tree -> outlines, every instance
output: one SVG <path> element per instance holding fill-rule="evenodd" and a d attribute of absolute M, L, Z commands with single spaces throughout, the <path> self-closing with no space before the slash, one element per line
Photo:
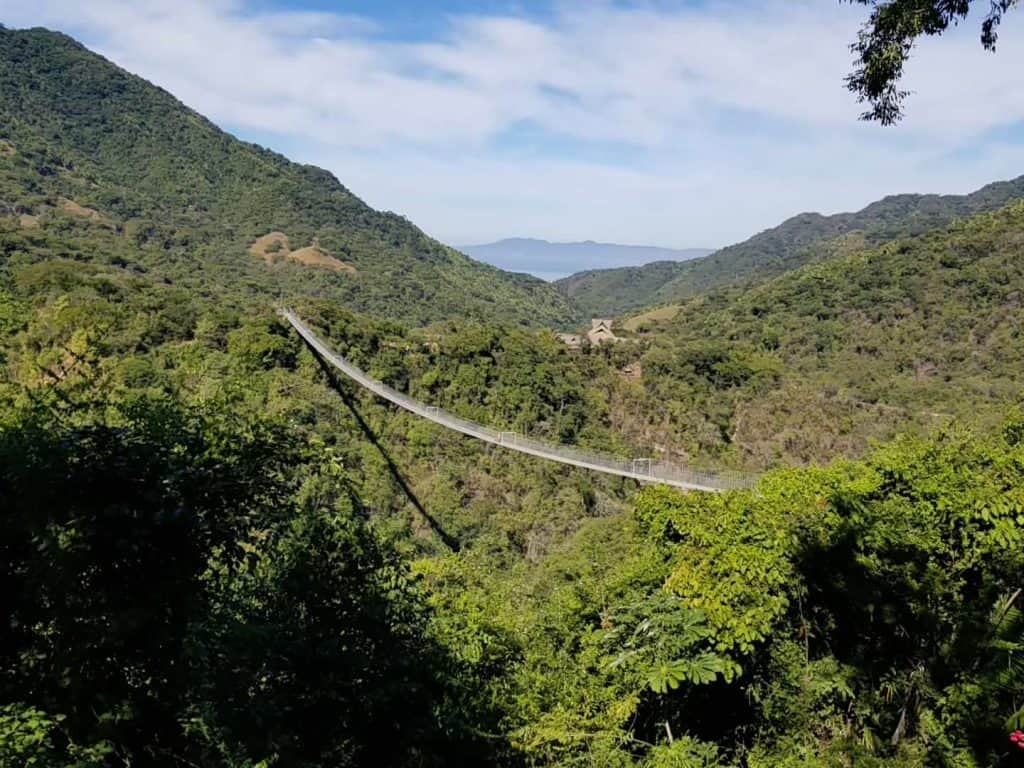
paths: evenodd
<path fill-rule="evenodd" d="M 274 764 L 318 768 L 357 765 L 454 765 L 460 756 L 489 765 L 489 745 L 467 730 L 470 715 L 443 705 L 449 696 L 460 701 L 461 670 L 427 634 L 428 617 L 403 560 L 373 533 L 349 479 L 328 454 L 302 448 L 297 434 L 272 421 L 248 419 L 218 404 L 199 409 L 170 400 L 141 400 L 104 410 L 111 424 L 99 424 L 80 408 L 72 413 L 83 425 L 40 405 L 0 412 L 0 655 L 0 765 L 94 768 L 107 764 L 253 767 Z"/>
<path fill-rule="evenodd" d="M 71 743 L 88 744 L 109 738 L 122 754 L 138 756 L 175 741 L 178 713 L 187 696 L 186 641 L 190 625 L 205 612 L 209 601 L 201 583 L 211 552 L 221 551 L 238 561 L 244 534 L 257 518 L 265 518 L 285 504 L 289 493 L 285 468 L 294 465 L 293 447 L 272 429 L 213 421 L 169 403 L 142 404 L 118 413 L 119 426 L 68 426 L 43 407 L 11 416 L 0 428 L 0 512 L 4 533 L 0 549 L 0 577 L 5 593 L 0 603 L 6 626 L 0 648 L 0 702 L 23 702 L 53 716 Z"/>
<path fill-rule="evenodd" d="M 871 7 L 871 13 L 851 49 L 857 56 L 854 70 L 847 78 L 847 87 L 858 96 L 858 101 L 871 105 L 861 118 L 891 126 L 903 117 L 903 104 L 909 93 L 899 88 L 904 66 L 918 37 L 941 35 L 951 26 L 965 20 L 976 3 L 972 0 L 848 0 Z M 990 0 L 988 13 L 982 24 L 981 42 L 986 50 L 995 51 L 998 27 L 1005 13 L 1016 5 L 1019 0 Z"/>

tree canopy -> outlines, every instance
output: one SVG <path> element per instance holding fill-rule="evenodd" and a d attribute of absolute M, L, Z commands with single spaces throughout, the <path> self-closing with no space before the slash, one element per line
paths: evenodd
<path fill-rule="evenodd" d="M 899 84 L 914 45 L 920 37 L 941 35 L 951 26 L 967 19 L 972 9 L 985 5 L 988 10 L 981 27 L 981 43 L 987 51 L 995 51 L 999 26 L 1005 13 L 1018 4 L 1018 0 L 988 0 L 984 3 L 973 0 L 847 0 L 871 7 L 869 18 L 851 48 L 856 55 L 855 69 L 847 78 L 847 87 L 857 95 L 860 102 L 866 102 L 869 108 L 862 115 L 863 119 L 890 125 L 899 121 L 903 115 L 903 105 L 910 92 L 901 89 Z"/>
<path fill-rule="evenodd" d="M 997 185 L 965 199 L 892 198 L 851 219 L 797 223 L 749 245 L 745 263 L 764 266 L 781 245 L 791 266 L 751 287 L 724 286 L 684 299 L 674 315 L 641 321 L 625 343 L 570 351 L 549 331 L 495 325 L 500 294 L 487 313 L 450 284 L 443 305 L 424 294 L 375 294 L 388 321 L 342 306 L 317 273 L 287 264 L 296 310 L 345 356 L 397 389 L 471 419 L 532 436 L 635 456 L 644 447 L 674 459 L 772 467 L 755 489 L 712 495 L 684 494 L 556 465 L 468 440 L 338 382 L 333 383 L 269 304 L 263 262 L 218 251 L 233 240 L 217 224 L 255 208 L 171 183 L 190 146 L 139 141 L 155 153 L 114 185 L 81 148 L 113 150 L 124 135 L 104 120 L 150 125 L 144 101 L 127 99 L 103 119 L 48 142 L 18 114 L 0 143 L 0 767 L 102 768 L 169 765 L 216 768 L 500 766 L 510 768 L 1010 768 L 1021 763 L 1024 713 L 1024 421 L 1015 413 L 1024 361 L 1024 207 L 1014 185 Z M 384 223 L 383 239 L 415 234 L 352 203 L 358 216 L 335 219 L 339 243 Z M 346 193 L 328 179 L 326 199 L 299 182 L 309 172 L 270 163 L 333 218 Z M 229 141 L 206 181 L 216 188 L 224 170 L 255 157 Z M 31 113 L 40 98 L 19 68 L 0 69 Z M 75 84 L 57 78 L 47 98 L 75 99 Z M 305 203 L 288 218 L 314 222 Z M 425 329 L 400 325 L 441 317 Z M 398 242 L 397 263 L 412 265 Z"/>

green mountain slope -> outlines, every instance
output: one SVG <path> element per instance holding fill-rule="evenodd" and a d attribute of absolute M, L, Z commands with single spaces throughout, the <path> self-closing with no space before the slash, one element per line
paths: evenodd
<path fill-rule="evenodd" d="M 997 422 L 1011 405 L 1020 403 L 1024 352 L 1024 201 L 990 214 L 982 214 L 944 229 L 805 267 L 750 288 L 722 288 L 684 302 L 674 318 L 639 329 L 650 345 L 643 358 L 649 413 L 656 413 L 656 404 L 665 403 L 664 433 L 731 454 L 746 463 L 765 465 L 780 459 L 814 462 L 860 451 L 868 438 L 888 436 L 915 423 L 929 428 L 955 417 L 967 421 Z"/>
<path fill-rule="evenodd" d="M 617 315 L 643 308 L 672 302 L 724 285 L 762 280 L 817 261 L 942 227 L 957 219 L 997 209 L 1024 196 L 1023 176 L 1010 181 L 993 183 L 965 196 L 918 195 L 910 194 L 889 196 L 857 212 L 825 216 L 815 213 L 800 214 L 741 243 L 723 248 L 704 258 L 686 262 L 579 274 L 560 280 L 556 285 L 582 307 L 596 315 Z"/>
<path fill-rule="evenodd" d="M 593 317 L 614 316 L 646 306 L 654 295 L 677 276 L 686 262 L 672 261 L 659 261 L 640 266 L 582 271 L 556 281 L 554 285 L 577 305 L 583 313 Z"/>
<path fill-rule="evenodd" d="M 39 29 L 23 31 L 0 29 L 0 215 L 17 216 L 25 226 L 92 228 L 99 246 L 89 258 L 101 258 L 113 248 L 132 264 L 198 290 L 233 284 L 270 296 L 317 295 L 355 309 L 419 324 L 455 316 L 496 319 L 512 324 L 563 324 L 574 318 L 567 301 L 543 281 L 480 264 L 431 239 L 403 217 L 370 209 L 325 170 L 295 164 L 269 151 L 236 140 L 158 88 L 123 71 L 63 35 Z M 276 232 L 268 250 L 256 241 Z"/>

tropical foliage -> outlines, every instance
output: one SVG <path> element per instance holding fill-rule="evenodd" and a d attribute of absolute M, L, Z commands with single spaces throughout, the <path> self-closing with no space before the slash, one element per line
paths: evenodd
<path fill-rule="evenodd" d="M 376 305 L 374 317 L 343 309 L 318 275 L 295 264 L 285 296 L 341 352 L 375 376 L 428 402 L 509 431 L 631 455 L 660 443 L 669 457 L 775 467 L 751 490 L 693 496 L 596 475 L 485 447 L 393 409 L 329 375 L 274 313 L 269 286 L 240 255 L 216 251 L 254 202 L 193 207 L 195 189 L 222 183 L 227 173 L 175 187 L 192 149 L 146 144 L 146 119 L 113 107 L 104 120 L 131 122 L 141 132 L 125 145 L 164 153 L 128 161 L 115 179 L 102 127 L 66 117 L 50 146 L 78 152 L 73 163 L 23 162 L 24 137 L 0 146 L 4 208 L 0 223 L 0 754 L 1 766 L 479 766 L 742 767 L 1011 766 L 1019 763 L 1024 697 L 1024 420 L 1009 406 L 1019 398 L 1022 205 L 801 269 L 748 290 L 720 289 L 683 303 L 675 319 L 641 325 L 631 342 L 571 352 L 549 332 L 500 324 L 452 291 L 450 304 Z M 20 136 L 46 136 L 37 100 L 73 98 L 74 88 L 35 94 L 41 73 L 6 67 L 0 104 L 21 103 Z M 44 32 L 0 35 L 16 51 L 50 42 L 106 88 L 87 53 Z M 225 169 L 259 156 L 206 127 L 201 135 L 222 140 Z M 132 206 L 166 214 L 133 231 L 123 213 Z M 164 125 L 203 125 L 197 116 L 169 107 Z M 313 173 L 269 159 L 289 185 Z M 337 222 L 339 241 L 368 231 L 349 219 Z M 95 203 L 96 216 L 59 201 Z M 117 90 L 143 87 L 113 74 Z M 344 192 L 323 178 L 335 203 Z"/>
<path fill-rule="evenodd" d="M 683 303 L 673 318 L 638 328 L 645 384 L 638 409 L 653 416 L 649 428 L 696 454 L 710 451 L 740 463 L 765 466 L 779 460 L 810 463 L 862 452 L 870 439 L 887 439 L 912 427 L 925 433 L 955 418 L 992 429 L 1009 408 L 1022 402 L 1019 380 L 1024 278 L 1019 255 L 1024 206 L 1017 202 L 996 213 L 981 215 L 941 230 L 809 266 L 749 289 L 721 289 Z"/>

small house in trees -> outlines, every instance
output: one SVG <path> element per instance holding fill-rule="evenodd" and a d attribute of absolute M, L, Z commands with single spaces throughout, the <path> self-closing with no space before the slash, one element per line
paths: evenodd
<path fill-rule="evenodd" d="M 619 340 L 615 335 L 612 329 L 612 319 L 606 319 L 596 318 L 591 320 L 591 329 L 587 332 L 587 337 L 591 344 L 596 345 L 607 342 L 613 343 Z"/>
<path fill-rule="evenodd" d="M 571 349 L 579 349 L 586 343 L 590 345 L 598 345 L 604 343 L 615 343 L 623 340 L 616 336 L 612 329 L 613 320 L 600 318 L 591 320 L 591 328 L 585 335 L 564 333 L 558 333 L 557 337 Z"/>

